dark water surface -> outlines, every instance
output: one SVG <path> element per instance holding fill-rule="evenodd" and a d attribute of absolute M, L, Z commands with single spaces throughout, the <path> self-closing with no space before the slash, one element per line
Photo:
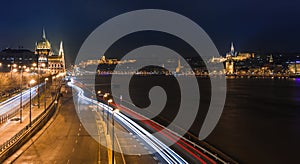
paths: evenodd
<path fill-rule="evenodd" d="M 299 163 L 300 141 L 300 81 L 293 79 L 280 79 L 276 80 L 272 79 L 227 79 L 227 96 L 225 106 L 220 121 L 215 129 L 206 140 L 209 143 L 235 159 L 242 163 Z M 131 98 L 135 104 L 140 107 L 147 107 L 150 103 L 148 96 L 149 91 L 152 87 L 157 85 L 163 87 L 168 95 L 168 99 L 164 110 L 154 119 L 166 125 L 173 120 L 177 113 L 180 102 L 180 90 L 174 77 L 156 76 L 150 77 L 136 77 L 131 80 L 130 87 L 130 94 Z M 209 79 L 202 79 L 198 78 L 201 96 L 199 112 L 190 132 L 198 136 L 199 131 L 208 108 L 210 100 L 210 84 Z M 97 79 L 97 83 L 100 84 L 98 89 L 109 91 L 110 76 L 102 76 Z M 179 77 L 183 79 L 188 77 Z"/>

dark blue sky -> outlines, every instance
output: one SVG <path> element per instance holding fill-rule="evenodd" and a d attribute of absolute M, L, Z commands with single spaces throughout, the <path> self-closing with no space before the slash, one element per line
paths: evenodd
<path fill-rule="evenodd" d="M 279 1 L 269 0 L 236 0 L 218 1 L 214 0 L 206 1 L 195 0 L 191 1 L 174 0 L 170 1 L 152 0 L 153 1 L 137 0 L 133 1 L 123 0 L 118 1 L 86 0 L 57 0 L 39 1 L 9 0 L 11 1 L 1 2 L 0 17 L 0 49 L 8 47 L 15 48 L 19 46 L 33 50 L 35 42 L 41 38 L 42 28 L 45 27 L 47 33 L 47 37 L 51 42 L 54 49 L 58 48 L 60 39 L 64 41 L 65 51 L 68 60 L 75 57 L 84 39 L 98 26 L 105 21 L 113 17 L 128 11 L 139 9 L 152 8 L 164 9 L 174 11 L 188 17 L 199 24 L 208 34 L 212 39 L 221 53 L 225 53 L 229 48 L 231 40 L 234 42 L 238 51 L 271 52 L 300 52 L 300 1 L 294 0 Z"/>

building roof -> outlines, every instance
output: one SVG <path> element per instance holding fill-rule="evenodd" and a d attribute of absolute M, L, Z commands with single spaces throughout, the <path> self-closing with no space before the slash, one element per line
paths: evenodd
<path fill-rule="evenodd" d="M 36 43 L 36 49 L 49 49 L 50 50 L 51 49 L 51 45 L 49 41 L 50 40 L 45 39 L 47 38 L 42 38 L 41 40 Z"/>
<path fill-rule="evenodd" d="M 43 27 L 42 39 L 36 43 L 36 49 L 49 49 L 50 50 L 51 49 L 51 45 L 49 41 L 46 37 L 46 34 L 44 29 Z"/>
<path fill-rule="evenodd" d="M 15 49 L 7 48 L 3 50 L 2 49 L 1 54 L 7 53 L 11 53 L 9 54 L 14 53 L 33 53 L 33 52 L 27 49 Z"/>

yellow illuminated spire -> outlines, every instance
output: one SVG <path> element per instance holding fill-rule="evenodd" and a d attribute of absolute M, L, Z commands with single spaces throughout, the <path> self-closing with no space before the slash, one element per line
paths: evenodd
<path fill-rule="evenodd" d="M 231 52 L 234 52 L 234 46 L 232 41 L 231 43 L 231 50 L 230 48 Z"/>
<path fill-rule="evenodd" d="M 42 38 L 45 39 L 46 39 L 46 35 L 44 27 L 43 26 L 43 31 Z"/>

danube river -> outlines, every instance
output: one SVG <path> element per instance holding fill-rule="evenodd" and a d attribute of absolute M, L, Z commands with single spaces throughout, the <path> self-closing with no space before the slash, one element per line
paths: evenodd
<path fill-rule="evenodd" d="M 244 163 L 295 163 L 299 161 L 300 137 L 300 79 L 227 79 L 227 94 L 225 106 L 220 121 L 215 129 L 205 141 L 212 145 L 239 162 Z M 158 85 L 164 88 L 167 94 L 168 99 L 165 107 L 159 115 L 154 119 L 166 125 L 176 116 L 180 102 L 180 90 L 175 78 L 170 76 L 137 76 L 131 80 L 130 87 L 130 96 L 136 106 L 145 107 L 151 103 L 147 96 L 149 91 L 153 86 Z M 197 118 L 189 131 L 193 134 L 198 135 L 210 101 L 210 84 L 208 79 L 199 79 L 198 80 L 200 88 L 201 99 Z M 109 91 L 110 85 L 110 76 L 100 76 L 97 80 L 101 90 Z M 115 87 L 119 84 L 113 84 Z M 187 77 L 178 77 L 181 78 L 189 78 Z"/>

